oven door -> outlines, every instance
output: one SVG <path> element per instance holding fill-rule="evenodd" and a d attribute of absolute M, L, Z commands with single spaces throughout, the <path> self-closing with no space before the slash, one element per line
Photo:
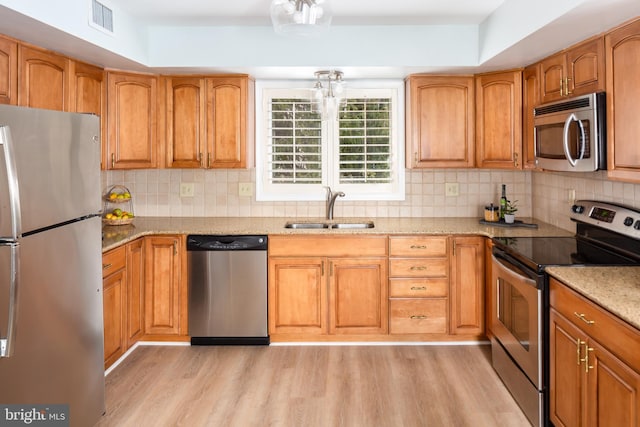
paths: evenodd
<path fill-rule="evenodd" d="M 496 338 L 516 363 L 538 390 L 542 390 L 543 383 L 542 372 L 542 318 L 543 302 L 542 289 L 544 281 L 542 277 L 506 254 L 494 249 L 492 256 L 492 293 L 494 308 L 491 314 L 491 330 Z"/>

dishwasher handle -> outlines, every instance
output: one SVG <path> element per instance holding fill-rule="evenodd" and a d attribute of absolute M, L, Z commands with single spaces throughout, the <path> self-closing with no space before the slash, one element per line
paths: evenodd
<path fill-rule="evenodd" d="M 268 239 L 266 235 L 187 235 L 187 251 L 226 251 L 249 250 L 267 250 Z"/>

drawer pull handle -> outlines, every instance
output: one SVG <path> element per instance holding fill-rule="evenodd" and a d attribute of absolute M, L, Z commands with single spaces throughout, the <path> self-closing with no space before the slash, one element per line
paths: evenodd
<path fill-rule="evenodd" d="M 103 270 L 106 269 L 108 269 L 112 267 L 112 264 L 110 263 L 106 264 L 103 264 L 102 266 Z"/>
<path fill-rule="evenodd" d="M 427 245 L 411 245 L 410 249 L 427 249 Z"/>
<path fill-rule="evenodd" d="M 423 271 L 427 269 L 427 267 L 425 266 L 413 266 L 409 268 L 411 269 L 409 270 L 414 271 Z"/>
<path fill-rule="evenodd" d="M 595 321 L 586 319 L 585 314 L 581 313 L 574 312 L 574 315 L 585 323 L 590 325 L 595 324 Z"/>
<path fill-rule="evenodd" d="M 425 315 L 412 315 L 411 314 L 410 319 L 417 320 L 427 319 L 428 317 Z"/>
<path fill-rule="evenodd" d="M 413 286 L 409 289 L 416 291 L 421 290 L 427 290 L 427 287 L 425 286 L 419 286 L 421 287 L 415 286 Z"/>

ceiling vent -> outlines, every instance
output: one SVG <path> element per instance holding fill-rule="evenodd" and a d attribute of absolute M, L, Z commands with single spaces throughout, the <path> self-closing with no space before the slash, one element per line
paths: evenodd
<path fill-rule="evenodd" d="M 92 0 L 92 10 L 91 25 L 109 33 L 113 33 L 113 11 L 109 8 L 96 0 Z"/>

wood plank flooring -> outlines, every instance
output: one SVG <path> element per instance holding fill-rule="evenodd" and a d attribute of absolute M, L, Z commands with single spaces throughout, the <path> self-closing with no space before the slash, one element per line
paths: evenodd
<path fill-rule="evenodd" d="M 505 426 L 514 427 L 530 425 L 491 367 L 489 345 L 473 346 L 280 346 L 258 347 L 198 347 L 140 346 L 106 378 L 106 414 L 96 426 L 113 426 L 236 426 L 240 427 L 259 426 L 435 426 Z"/>

